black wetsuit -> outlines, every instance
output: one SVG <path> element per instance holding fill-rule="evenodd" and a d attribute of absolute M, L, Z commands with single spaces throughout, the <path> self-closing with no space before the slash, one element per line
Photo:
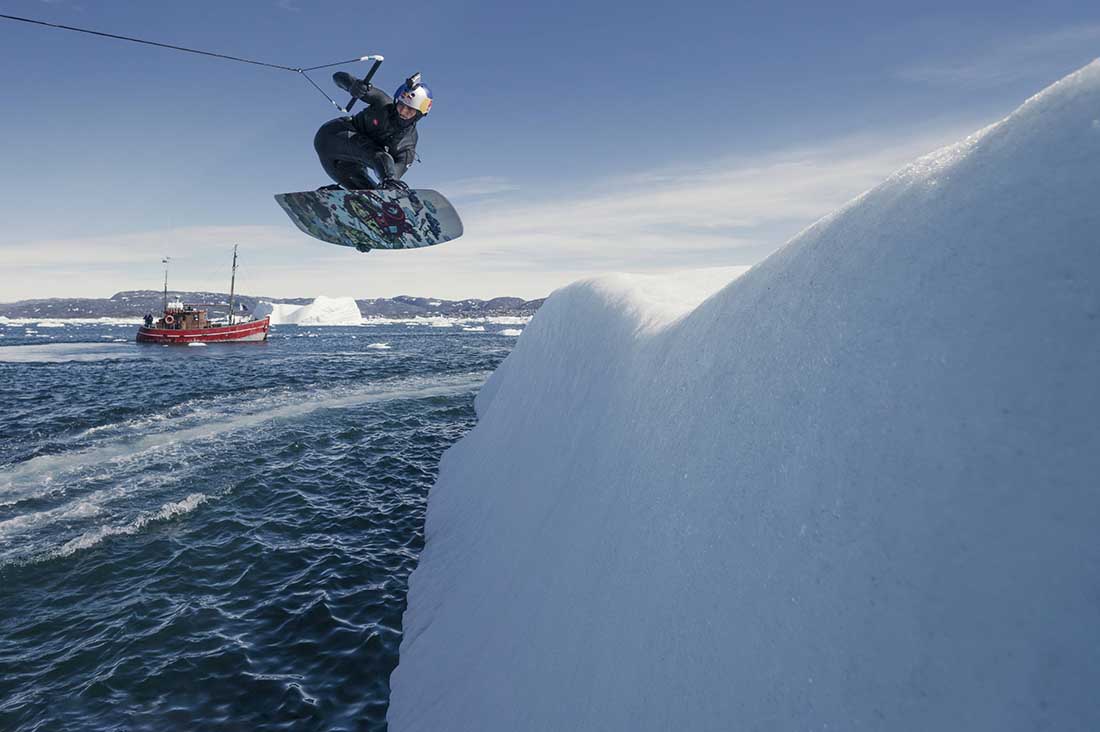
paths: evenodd
<path fill-rule="evenodd" d="M 396 110 L 396 104 L 390 96 L 375 88 L 371 88 L 357 97 L 367 103 L 367 107 L 352 117 L 342 117 L 330 121 L 320 128 L 315 137 L 314 144 L 321 163 L 327 174 L 337 183 L 349 189 L 375 188 L 366 173 L 366 169 L 374 169 L 380 180 L 400 179 L 415 159 L 415 150 L 418 139 L 416 120 L 406 121 L 401 119 Z"/>

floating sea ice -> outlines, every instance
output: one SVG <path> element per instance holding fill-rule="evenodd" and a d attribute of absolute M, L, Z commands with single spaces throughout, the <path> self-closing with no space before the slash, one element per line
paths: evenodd
<path fill-rule="evenodd" d="M 372 343 L 367 346 L 368 349 L 381 350 L 390 350 L 391 346 L 387 343 L 380 343 Z"/>
<path fill-rule="evenodd" d="M 522 333 L 522 329 L 505 329 L 501 331 L 500 330 L 499 335 L 505 336 L 518 337 Z"/>
<path fill-rule="evenodd" d="M 485 332 L 485 326 L 474 326 L 472 327 L 463 327 L 463 331 L 468 332 Z"/>
<path fill-rule="evenodd" d="M 73 361 L 99 361 L 113 359 L 137 357 L 136 349 L 123 349 L 113 345 L 93 343 L 44 343 L 13 346 L 0 348 L 0 362 L 25 363 L 57 363 Z"/>

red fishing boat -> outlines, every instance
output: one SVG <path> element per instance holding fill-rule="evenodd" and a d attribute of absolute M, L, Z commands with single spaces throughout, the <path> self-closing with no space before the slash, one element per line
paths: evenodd
<path fill-rule="evenodd" d="M 228 318 L 223 322 L 210 320 L 204 308 L 179 302 L 169 303 L 167 297 L 167 265 L 165 269 L 164 300 L 164 314 L 154 322 L 152 315 L 146 315 L 145 325 L 139 328 L 136 339 L 140 343 L 175 344 L 266 341 L 270 325 L 270 317 L 259 320 L 251 319 L 234 321 L 234 293 L 237 262 L 237 249 L 235 245 L 233 259 Z M 163 263 L 169 263 L 167 257 Z"/>

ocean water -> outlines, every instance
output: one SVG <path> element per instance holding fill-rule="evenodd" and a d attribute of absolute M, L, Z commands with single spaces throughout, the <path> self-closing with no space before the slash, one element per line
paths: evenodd
<path fill-rule="evenodd" d="M 131 341 L 137 326 L 79 325 L 49 327 L 0 323 L 0 730 L 384 730 L 389 675 L 397 661 L 407 580 L 421 550 L 424 506 L 442 452 L 473 425 L 475 392 L 514 344 L 514 325 L 485 324 L 485 331 L 400 324 L 360 327 L 275 327 L 268 343 L 188 347 L 140 346 Z"/>

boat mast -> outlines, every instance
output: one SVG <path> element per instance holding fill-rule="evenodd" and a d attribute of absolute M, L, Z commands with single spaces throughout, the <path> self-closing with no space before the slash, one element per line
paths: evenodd
<path fill-rule="evenodd" d="M 231 279 L 230 297 L 229 306 L 229 319 L 228 323 L 231 327 L 233 321 L 234 303 L 235 275 L 237 267 L 237 246 L 235 243 L 233 253 L 233 259 Z"/>
<path fill-rule="evenodd" d="M 167 285 L 168 269 L 168 265 L 170 261 L 170 257 L 164 257 L 161 262 L 165 265 L 164 272 L 164 287 L 163 308 L 166 313 L 168 309 Z"/>

